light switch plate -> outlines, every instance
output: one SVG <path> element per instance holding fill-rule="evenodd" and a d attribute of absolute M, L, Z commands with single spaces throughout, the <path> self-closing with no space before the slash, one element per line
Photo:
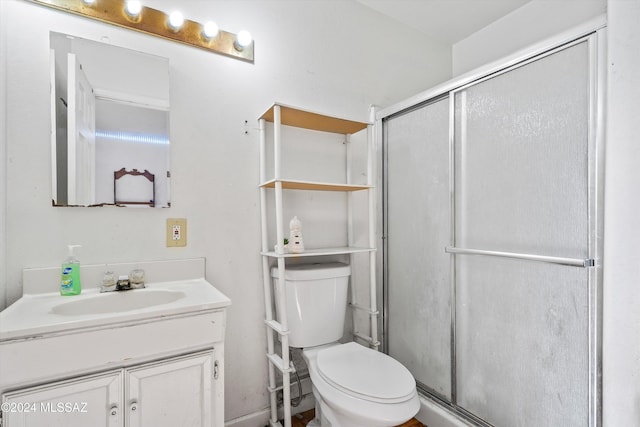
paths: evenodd
<path fill-rule="evenodd" d="M 168 218 L 166 224 L 166 247 L 182 247 L 186 246 L 187 242 L 187 222 L 186 218 Z"/>

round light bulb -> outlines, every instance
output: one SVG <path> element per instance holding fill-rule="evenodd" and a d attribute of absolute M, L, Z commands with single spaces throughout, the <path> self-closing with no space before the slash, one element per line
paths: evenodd
<path fill-rule="evenodd" d="M 214 38 L 218 35 L 219 29 L 218 25 L 214 22 L 213 21 L 210 21 L 206 22 L 203 28 L 203 33 L 205 37 L 210 39 Z"/>
<path fill-rule="evenodd" d="M 251 44 L 252 42 L 252 38 L 251 34 L 247 31 L 246 30 L 242 30 L 238 33 L 235 44 L 236 49 L 240 51 Z"/>
<path fill-rule="evenodd" d="M 126 9 L 127 13 L 131 16 L 138 16 L 140 13 L 142 9 L 142 5 L 140 1 L 138 0 L 128 0 L 126 4 Z"/>
<path fill-rule="evenodd" d="M 84 4 L 89 5 L 90 5 L 94 4 L 95 0 L 82 0 Z"/>
<path fill-rule="evenodd" d="M 184 18 L 181 12 L 177 11 L 175 11 L 170 14 L 169 19 L 169 25 L 172 29 L 177 30 L 181 28 L 183 26 L 184 22 Z"/>

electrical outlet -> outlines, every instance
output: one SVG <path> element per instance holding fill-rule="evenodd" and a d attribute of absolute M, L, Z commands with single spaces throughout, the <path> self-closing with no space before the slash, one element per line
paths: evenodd
<path fill-rule="evenodd" d="M 186 246 L 187 240 L 187 222 L 185 218 L 168 218 L 166 224 L 166 247 L 182 247 Z"/>

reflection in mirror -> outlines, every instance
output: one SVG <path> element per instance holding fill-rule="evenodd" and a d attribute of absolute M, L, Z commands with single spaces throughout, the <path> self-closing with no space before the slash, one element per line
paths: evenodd
<path fill-rule="evenodd" d="M 168 59 L 59 33 L 50 32 L 51 55 L 52 147 L 52 160 L 53 206 L 92 206 L 101 205 L 170 207 L 169 102 L 169 66 Z M 127 204 L 116 201 L 116 172 L 123 170 L 127 172 L 140 171 L 142 174 L 127 174 L 127 179 L 117 181 L 118 192 L 126 194 Z M 153 189 L 137 182 L 138 177 L 147 182 L 144 171 L 154 176 Z"/>

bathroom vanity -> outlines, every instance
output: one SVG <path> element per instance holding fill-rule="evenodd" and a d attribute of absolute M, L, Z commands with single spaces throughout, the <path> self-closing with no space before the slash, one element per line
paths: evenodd
<path fill-rule="evenodd" d="M 224 350 L 225 310 L 231 301 L 204 279 L 200 278 L 152 282 L 144 289 L 100 294 L 97 288 L 86 290 L 79 296 L 63 297 L 55 293 L 26 294 L 0 314 L 0 390 L 2 394 L 2 427 L 77 426 L 224 426 Z M 201 265 L 204 273 L 204 260 L 192 260 L 196 266 Z"/>

